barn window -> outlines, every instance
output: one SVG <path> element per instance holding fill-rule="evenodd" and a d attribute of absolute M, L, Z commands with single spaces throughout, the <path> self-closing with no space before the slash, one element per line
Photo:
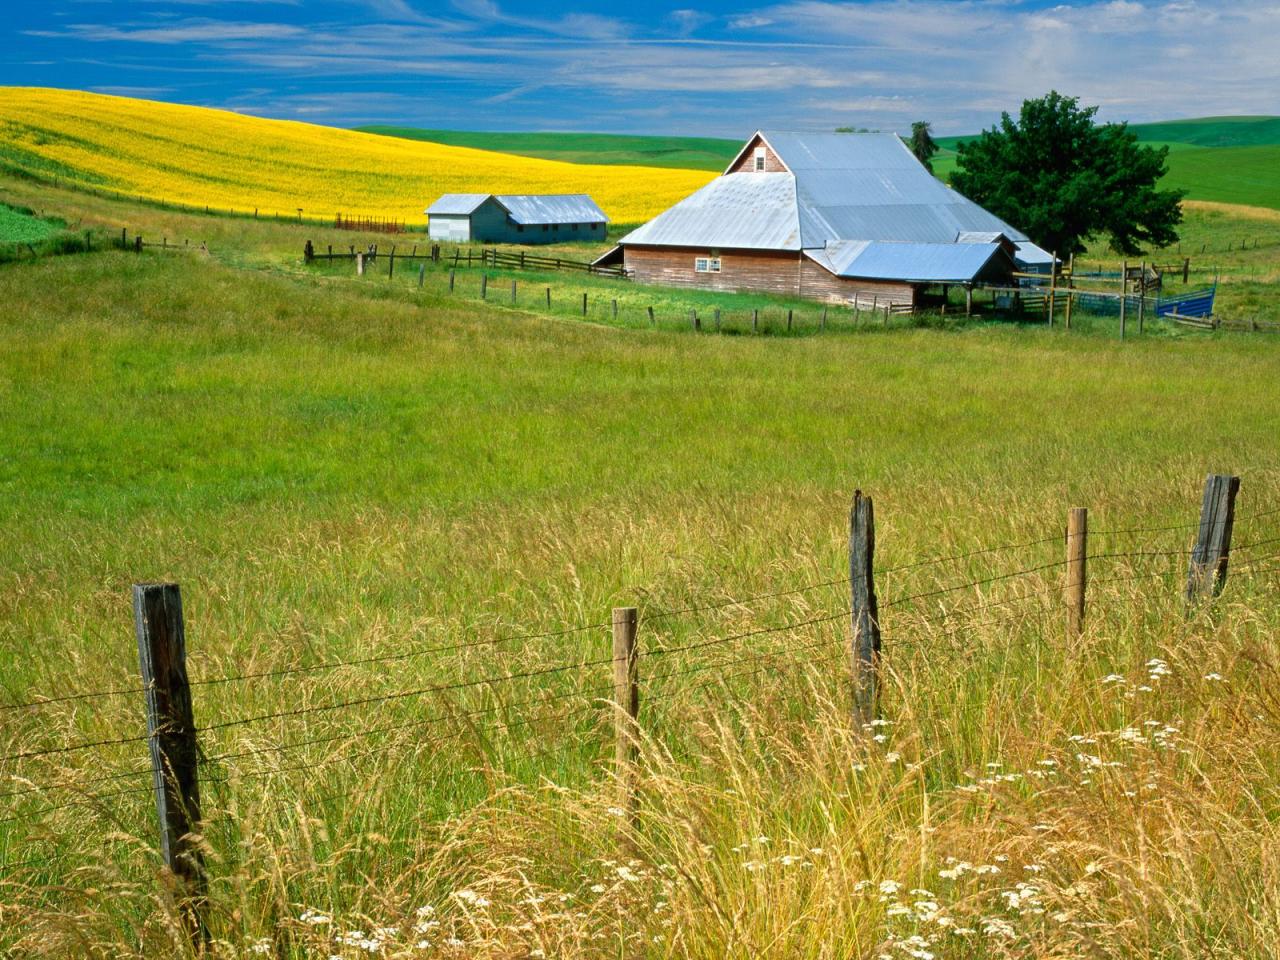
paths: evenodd
<path fill-rule="evenodd" d="M 754 154 L 754 169 L 758 172 L 763 172 L 766 168 L 766 153 L 764 147 L 756 147 Z"/>
<path fill-rule="evenodd" d="M 549 225 L 543 223 L 542 227 L 542 231 L 547 233 L 549 229 Z"/>
<path fill-rule="evenodd" d="M 717 273 L 721 272 L 721 259 L 717 257 L 699 257 L 695 259 L 695 272 L 700 273 Z"/>

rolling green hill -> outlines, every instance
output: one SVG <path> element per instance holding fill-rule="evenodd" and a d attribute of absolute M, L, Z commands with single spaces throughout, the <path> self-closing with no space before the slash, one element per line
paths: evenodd
<path fill-rule="evenodd" d="M 709 138 L 642 136 L 583 133 L 533 132 L 524 133 L 453 131 L 393 126 L 376 125 L 356 128 L 363 132 L 570 162 L 612 165 L 637 165 L 721 171 L 732 159 L 742 144 L 738 141 Z"/>
<path fill-rule="evenodd" d="M 1186 190 L 1188 199 L 1240 204 L 1280 209 L 1280 117 L 1217 117 L 1134 125 L 1130 127 L 1144 143 L 1169 146 L 1167 186 Z M 946 180 L 955 168 L 957 145 L 968 137 L 938 137 L 941 152 L 934 162 L 935 173 Z"/>
<path fill-rule="evenodd" d="M 1170 146 L 1168 186 L 1185 189 L 1189 199 L 1233 203 L 1280 209 L 1280 117 L 1216 117 L 1130 125 L 1143 142 Z M 363 132 L 505 152 L 519 155 L 594 164 L 633 164 L 719 171 L 732 159 L 741 143 L 726 139 L 574 133 L 503 133 L 433 130 L 391 126 L 360 127 Z M 934 162 L 935 173 L 946 180 L 955 168 L 957 144 L 967 137 L 938 137 L 942 151 Z"/>

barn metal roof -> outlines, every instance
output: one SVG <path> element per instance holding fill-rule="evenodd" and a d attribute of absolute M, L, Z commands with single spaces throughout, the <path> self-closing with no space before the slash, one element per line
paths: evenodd
<path fill-rule="evenodd" d="M 572 195 L 497 195 L 496 200 L 506 208 L 516 223 L 525 225 L 609 222 L 608 218 L 589 195 L 576 194 Z"/>
<path fill-rule="evenodd" d="M 894 249 L 872 253 L 868 264 L 902 263 L 921 275 L 930 272 L 910 259 L 913 255 L 942 257 L 944 249 L 960 244 L 971 248 L 937 269 L 944 273 L 965 272 L 977 248 L 1001 235 L 1020 247 L 1030 245 L 1029 255 L 1041 253 L 1024 234 L 939 181 L 918 162 L 907 146 L 896 134 L 759 133 L 789 171 L 780 173 L 727 173 L 622 239 L 623 244 L 819 251 L 853 240 L 894 245 Z M 813 256 L 820 263 L 828 255 Z"/>
<path fill-rule="evenodd" d="M 849 278 L 895 280 L 932 283 L 973 281 L 979 278 L 993 261 L 1003 260 L 1006 266 L 1009 260 L 998 243 L 928 243 L 873 241 L 842 241 L 830 245 L 822 250 L 805 251 L 806 255 L 836 275 Z"/>
<path fill-rule="evenodd" d="M 491 196 L 491 194 L 471 194 L 445 194 L 440 197 L 425 210 L 426 215 L 467 215 L 473 212 Z"/>
<path fill-rule="evenodd" d="M 526 225 L 610 222 L 608 218 L 589 195 L 503 195 L 481 194 L 444 194 L 425 210 L 426 215 L 470 215 L 491 197 L 508 212 L 513 222 Z"/>
<path fill-rule="evenodd" d="M 720 177 L 623 238 L 622 243 L 745 249 L 796 250 L 801 249 L 795 178 L 789 173 L 753 173 Z"/>

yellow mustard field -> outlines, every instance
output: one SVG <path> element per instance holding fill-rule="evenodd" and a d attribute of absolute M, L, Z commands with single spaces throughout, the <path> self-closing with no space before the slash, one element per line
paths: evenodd
<path fill-rule="evenodd" d="M 714 174 L 702 171 L 626 166 L 595 166 L 514 156 L 495 152 L 399 139 L 291 121 L 264 119 L 225 111 L 74 91 L 0 87 L 0 167 L 156 200 L 268 214 L 277 212 L 319 218 L 343 215 L 392 217 L 419 224 L 425 221 L 424 208 L 437 196 L 445 192 L 516 193 L 587 193 L 618 223 L 646 220 L 708 182 Z"/>

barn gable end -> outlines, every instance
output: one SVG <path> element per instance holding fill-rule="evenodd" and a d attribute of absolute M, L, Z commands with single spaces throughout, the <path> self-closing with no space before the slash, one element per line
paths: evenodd
<path fill-rule="evenodd" d="M 782 173 L 790 172 L 786 165 L 765 139 L 762 133 L 757 132 L 748 142 L 739 154 L 726 170 L 726 174 L 751 172 Z"/>

